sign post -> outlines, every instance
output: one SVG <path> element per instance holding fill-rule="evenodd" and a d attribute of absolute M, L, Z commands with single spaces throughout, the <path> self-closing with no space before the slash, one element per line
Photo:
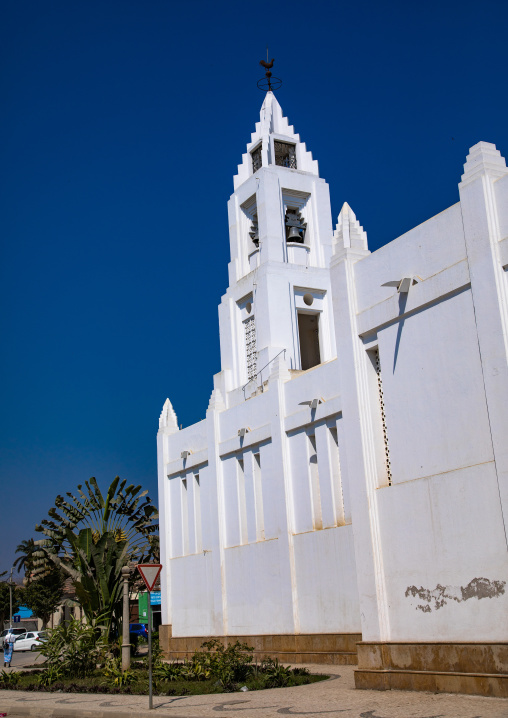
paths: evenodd
<path fill-rule="evenodd" d="M 14 568 L 11 568 L 10 577 L 8 582 L 9 588 L 10 604 L 9 623 L 9 627 L 12 628 L 13 618 L 12 597 L 12 589 L 15 584 L 14 583 L 12 577 L 13 572 Z"/>
<path fill-rule="evenodd" d="M 156 583 L 162 568 L 162 564 L 138 564 L 137 568 L 148 590 L 148 635 L 149 657 L 149 709 L 153 709 L 152 667 L 152 621 L 151 598 L 151 593 Z"/>

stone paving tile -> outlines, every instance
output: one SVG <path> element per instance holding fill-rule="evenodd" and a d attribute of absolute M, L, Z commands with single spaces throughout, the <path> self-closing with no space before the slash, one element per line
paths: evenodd
<path fill-rule="evenodd" d="M 283 716 L 296 716 L 342 718 L 508 718 L 508 699 L 489 698 L 474 696 L 397 691 L 354 690 L 353 666 L 307 666 L 315 673 L 328 673 L 332 680 L 306 686 L 252 692 L 214 695 L 154 698 L 154 711 L 148 711 L 148 698 L 144 696 L 130 696 L 32 693 L 28 692 L 0 691 L 0 712 L 6 712 L 8 716 L 23 715 L 44 718 L 122 718 L 128 716 L 143 718 L 160 716 L 166 718 L 218 718 L 230 715 L 240 718 L 279 718 Z"/>

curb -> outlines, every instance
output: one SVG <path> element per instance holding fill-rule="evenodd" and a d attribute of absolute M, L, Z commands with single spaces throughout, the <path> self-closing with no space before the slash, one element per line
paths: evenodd
<path fill-rule="evenodd" d="M 154 718 L 154 716 L 162 714 L 156 712 L 156 706 L 151 710 L 140 710 L 132 706 L 127 706 L 122 710 L 92 710 L 76 708 L 50 708 L 44 709 L 39 706 L 35 707 L 14 706 L 1 709 L 8 717 L 21 716 L 31 716 L 35 718 L 126 718 L 127 715 L 135 714 L 136 718 Z M 171 713 L 171 718 L 191 718 L 193 716 Z"/>
<path fill-rule="evenodd" d="M 110 711 L 106 712 L 102 711 L 93 711 L 78 709 L 55 708 L 46 710 L 39 708 L 26 708 L 17 706 L 11 709 L 7 709 L 7 716 L 31 716 L 39 718 L 92 718 L 93 715 L 96 718 L 124 718 L 131 711 Z M 144 712 L 140 713 L 136 715 L 144 718 L 149 714 Z"/>

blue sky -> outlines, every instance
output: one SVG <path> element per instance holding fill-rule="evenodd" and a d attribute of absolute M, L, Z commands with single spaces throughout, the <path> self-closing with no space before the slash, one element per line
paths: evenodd
<path fill-rule="evenodd" d="M 232 179 L 259 114 L 264 95 L 256 88 L 267 43 L 284 86 L 276 93 L 286 115 L 319 162 L 321 175 L 329 181 L 334 222 L 343 202 L 347 200 L 368 233 L 370 249 L 377 248 L 459 200 L 457 187 L 468 148 L 480 140 L 493 142 L 507 156 L 506 30 L 508 18 L 507 2 L 333 3 L 324 0 L 258 3 L 145 0 L 4 0 L 0 9 L 0 226 L 1 248 L 0 275 L 0 463 L 2 522 L 1 569 L 11 567 L 17 543 L 34 535 L 33 526 L 45 517 L 56 496 L 94 475 L 104 487 L 117 475 L 147 488 L 156 503 L 156 439 L 159 412 L 167 395 L 184 426 L 204 418 L 215 372 L 220 370 L 217 306 L 227 286 L 229 252 L 226 203 L 233 189 Z"/>

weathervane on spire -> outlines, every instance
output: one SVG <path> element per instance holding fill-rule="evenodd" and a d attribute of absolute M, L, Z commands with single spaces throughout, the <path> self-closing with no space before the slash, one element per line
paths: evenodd
<path fill-rule="evenodd" d="M 265 73 L 265 77 L 259 80 L 257 83 L 258 88 L 264 91 L 273 91 L 280 88 L 282 84 L 282 80 L 276 77 L 272 76 L 271 67 L 272 69 L 274 62 L 274 58 L 269 63 L 268 58 L 268 46 L 267 49 L 267 61 L 261 60 L 260 65 L 264 67 L 266 71 Z"/>

